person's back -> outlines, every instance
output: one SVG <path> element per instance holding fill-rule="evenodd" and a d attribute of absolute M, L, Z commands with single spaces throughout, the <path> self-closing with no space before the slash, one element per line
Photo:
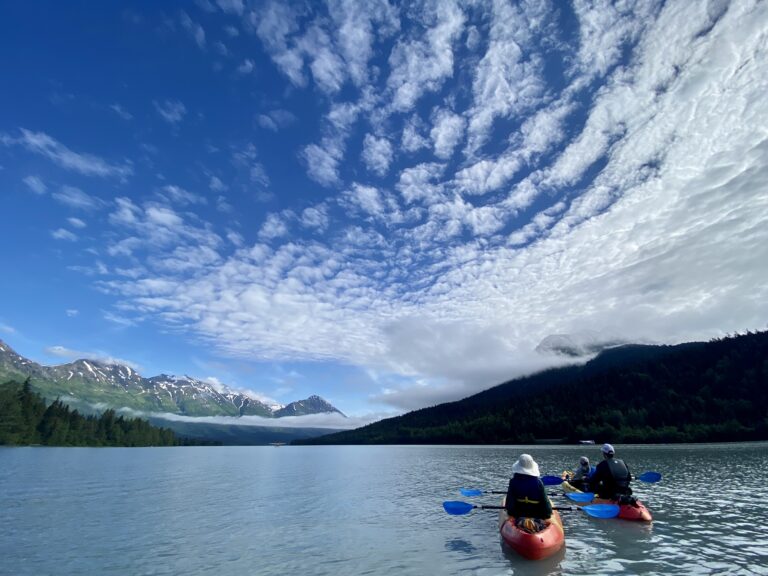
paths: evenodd
<path fill-rule="evenodd" d="M 549 519 L 552 514 L 551 504 L 545 492 L 544 486 L 539 478 L 516 473 L 510 480 L 507 493 L 506 504 L 506 511 L 510 516 L 543 519 Z"/>
<path fill-rule="evenodd" d="M 519 459 L 512 467 L 513 476 L 510 480 L 505 501 L 505 507 L 508 514 L 516 518 L 522 518 L 549 519 L 552 514 L 552 507 L 539 476 L 538 466 L 530 455 L 522 454 Z"/>
<path fill-rule="evenodd" d="M 615 452 L 613 448 L 610 444 L 605 444 L 602 448 L 604 460 L 597 465 L 595 472 L 591 479 L 590 483 L 593 489 L 603 498 L 616 499 L 623 495 L 631 495 L 632 491 L 630 487 L 631 475 L 627 466 L 623 460 L 614 458 Z"/>

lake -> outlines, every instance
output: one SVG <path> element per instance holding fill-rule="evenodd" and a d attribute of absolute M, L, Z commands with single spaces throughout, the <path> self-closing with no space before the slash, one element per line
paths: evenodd
<path fill-rule="evenodd" d="M 496 511 L 477 510 L 466 516 L 448 516 L 440 506 L 443 500 L 466 500 L 498 505 L 498 497 L 464 498 L 457 491 L 462 487 L 505 490 L 512 463 L 522 451 L 534 455 L 543 474 L 557 474 L 576 465 L 579 455 L 586 454 L 596 464 L 600 447 L 556 446 L 497 447 L 419 446 L 107 448 L 0 448 L 0 574 L 12 576 L 81 574 L 118 575 L 327 575 L 690 574 L 768 574 L 768 443 L 726 445 L 617 446 L 617 457 L 624 458 L 635 475 L 652 469 L 664 475 L 660 484 L 633 483 L 633 489 L 655 515 L 652 525 L 591 518 L 580 512 L 563 512 L 567 549 L 552 559 L 536 562 L 523 560 L 499 542 Z M 567 505 L 557 497 L 554 505 Z"/>

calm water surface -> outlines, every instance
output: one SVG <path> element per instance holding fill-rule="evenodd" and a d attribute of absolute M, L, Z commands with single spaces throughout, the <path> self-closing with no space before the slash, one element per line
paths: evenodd
<path fill-rule="evenodd" d="M 222 447 L 115 449 L 0 448 L 0 575 L 87 574 L 136 575 L 312 575 L 689 574 L 768 574 L 768 444 L 685 446 L 616 446 L 635 474 L 652 469 L 665 475 L 659 484 L 635 483 L 635 491 L 654 513 L 654 522 L 647 526 L 619 520 L 598 520 L 577 512 L 563 512 L 567 548 L 555 558 L 537 562 L 522 560 L 500 543 L 494 511 L 478 511 L 457 518 L 443 513 L 441 501 L 461 499 L 459 487 L 505 490 L 510 467 L 520 452 L 527 451 L 539 462 L 542 473 L 556 474 L 574 465 L 583 452 L 593 460 L 599 459 L 599 448 L 561 447 Z M 473 499 L 478 503 L 497 504 L 495 497 Z"/>

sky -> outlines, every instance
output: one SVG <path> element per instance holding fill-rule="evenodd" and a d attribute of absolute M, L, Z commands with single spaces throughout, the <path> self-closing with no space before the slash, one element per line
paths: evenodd
<path fill-rule="evenodd" d="M 547 335 L 566 334 L 608 341 L 676 343 L 768 328 L 768 3 L 753 1 L 481 1 L 389 2 L 385 0 L 270 1 L 200 0 L 193 2 L 5 2 L 0 29 L 0 208 L 3 230 L 0 246 L 0 337 L 21 354 L 48 365 L 84 357 L 127 363 L 147 377 L 167 372 L 217 382 L 283 404 L 317 393 L 360 422 L 460 398 L 559 361 L 534 349 Z"/>

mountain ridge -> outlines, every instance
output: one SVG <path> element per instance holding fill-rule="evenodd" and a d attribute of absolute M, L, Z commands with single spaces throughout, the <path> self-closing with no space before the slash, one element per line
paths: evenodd
<path fill-rule="evenodd" d="M 418 410 L 356 429 L 312 439 L 293 441 L 298 444 L 523 444 L 539 442 L 575 442 L 584 438 L 602 442 L 694 442 L 768 440 L 768 332 L 749 333 L 705 342 L 692 342 L 675 345 L 630 345 L 607 348 L 585 364 L 555 368 L 503 383 L 461 400 Z"/>
<path fill-rule="evenodd" d="M 276 418 L 324 413 L 337 413 L 346 418 L 341 411 L 317 395 L 285 405 L 271 406 L 245 392 L 232 389 L 222 384 L 214 384 L 188 376 L 176 376 L 164 374 L 145 378 L 136 370 L 127 365 L 84 358 L 58 365 L 46 366 L 30 360 L 20 355 L 4 341 L 0 339 L 0 382 L 12 379 L 24 380 L 28 378 L 34 390 L 51 399 L 59 397 L 78 408 L 87 410 L 91 407 L 127 408 L 150 414 L 168 413 L 189 416 L 261 416 L 267 418 Z"/>

